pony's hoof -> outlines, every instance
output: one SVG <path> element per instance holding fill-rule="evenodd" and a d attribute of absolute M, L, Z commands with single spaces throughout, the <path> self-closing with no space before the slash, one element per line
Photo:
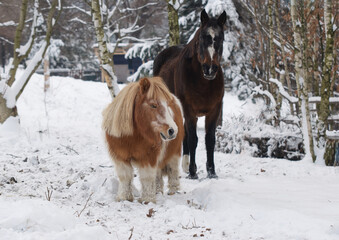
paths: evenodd
<path fill-rule="evenodd" d="M 218 179 L 218 177 L 214 171 L 214 173 L 208 172 L 207 178 L 208 177 L 210 179 Z"/>
<path fill-rule="evenodd" d="M 193 174 L 189 174 L 187 177 L 187 179 L 191 179 L 195 180 L 198 179 L 198 175 L 195 173 Z"/>
<path fill-rule="evenodd" d="M 175 188 L 173 189 L 169 189 L 167 193 L 167 195 L 173 195 L 179 193 L 179 188 Z"/>
<path fill-rule="evenodd" d="M 147 205 L 151 202 L 155 204 L 156 202 L 156 200 L 154 199 L 147 199 L 139 198 L 138 201 L 139 203 Z"/>
<path fill-rule="evenodd" d="M 133 200 L 133 196 L 117 196 L 116 199 L 117 202 L 124 201 L 128 201 L 133 202 L 134 198 Z"/>

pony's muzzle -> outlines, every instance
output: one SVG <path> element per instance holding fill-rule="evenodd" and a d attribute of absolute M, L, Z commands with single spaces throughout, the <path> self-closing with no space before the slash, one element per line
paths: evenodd
<path fill-rule="evenodd" d="M 168 129 L 166 133 L 160 132 L 160 135 L 163 141 L 168 141 L 172 140 L 176 138 L 177 132 L 172 127 L 168 128 Z"/>

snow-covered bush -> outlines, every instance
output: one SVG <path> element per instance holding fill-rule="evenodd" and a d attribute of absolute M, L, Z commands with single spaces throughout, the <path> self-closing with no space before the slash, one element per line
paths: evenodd
<path fill-rule="evenodd" d="M 266 118 L 242 114 L 238 116 L 233 116 L 224 120 L 223 125 L 217 129 L 216 138 L 216 151 L 227 153 L 245 153 L 255 157 L 266 157 L 283 158 L 293 160 L 300 160 L 304 155 L 304 150 L 302 142 L 302 138 L 300 129 L 297 125 L 281 122 L 279 127 L 275 127 L 265 123 L 265 119 Z"/>

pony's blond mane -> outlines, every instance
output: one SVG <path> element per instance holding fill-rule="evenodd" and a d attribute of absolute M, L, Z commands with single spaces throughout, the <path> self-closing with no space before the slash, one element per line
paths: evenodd
<path fill-rule="evenodd" d="M 102 127 L 105 132 L 111 136 L 117 137 L 128 136 L 133 135 L 133 112 L 135 101 L 136 96 L 140 91 L 140 86 L 139 82 L 129 83 L 125 88 L 124 87 L 112 102 L 104 109 L 103 113 L 103 120 Z M 170 101 L 174 99 L 174 96 L 168 91 L 167 87 L 159 77 L 155 77 L 153 78 L 149 78 L 150 85 L 148 90 L 146 94 L 147 99 L 165 99 L 166 101 Z"/>

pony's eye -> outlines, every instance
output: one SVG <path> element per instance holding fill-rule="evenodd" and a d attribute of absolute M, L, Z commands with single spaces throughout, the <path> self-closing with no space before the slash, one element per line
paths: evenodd
<path fill-rule="evenodd" d="M 153 108 L 157 108 L 157 105 L 155 104 L 150 104 L 150 107 Z"/>

